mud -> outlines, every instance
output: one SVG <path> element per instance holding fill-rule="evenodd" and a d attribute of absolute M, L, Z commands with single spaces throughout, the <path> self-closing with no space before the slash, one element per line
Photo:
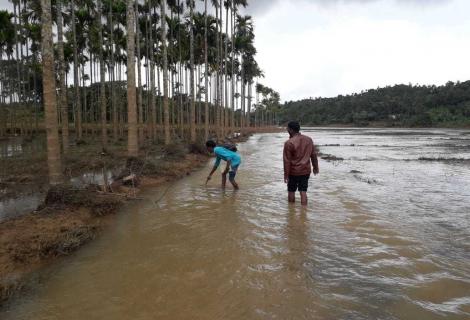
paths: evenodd
<path fill-rule="evenodd" d="M 12 297 L 26 291 L 33 285 L 31 280 L 40 269 L 55 262 L 59 257 L 69 255 L 96 237 L 109 221 L 108 216 L 114 214 L 127 200 L 139 200 L 138 195 L 141 190 L 148 187 L 156 187 L 186 176 L 207 163 L 208 157 L 204 147 L 198 144 L 186 146 L 176 144 L 170 147 L 164 147 L 157 145 L 149 145 L 142 148 L 139 158 L 127 158 L 125 152 L 119 146 L 101 151 L 99 146 L 83 144 L 80 149 L 71 152 L 65 156 L 65 173 L 72 177 L 85 172 L 102 168 L 113 168 L 119 172 L 113 179 L 113 183 L 105 191 L 102 185 L 84 185 L 79 187 L 69 184 L 52 187 L 46 193 L 47 177 L 47 169 L 45 155 L 40 153 L 19 158 L 0 158 L 3 170 L 0 174 L 0 190 L 4 190 L 0 197 L 18 197 L 23 194 L 26 184 L 46 194 L 44 202 L 33 212 L 0 222 L 0 307 Z M 243 133 L 235 137 L 222 140 L 236 143 L 246 141 L 254 132 L 277 131 L 277 129 L 261 129 Z M 139 182 L 127 186 L 122 180 L 130 174 L 135 174 Z"/>
<path fill-rule="evenodd" d="M 36 271 L 44 266 L 52 263 L 59 257 L 69 255 L 85 244 L 96 237 L 99 232 L 106 224 L 106 216 L 115 213 L 126 200 L 135 199 L 142 188 L 149 187 L 154 187 L 190 174 L 194 170 L 207 162 L 207 155 L 195 154 L 187 154 L 176 163 L 173 158 L 159 162 L 159 166 L 147 171 L 145 175 L 140 175 L 140 183 L 138 187 L 126 187 L 118 182 L 114 184 L 114 193 L 104 193 L 99 186 L 93 185 L 81 189 L 68 185 L 57 186 L 50 189 L 46 195 L 44 203 L 34 212 L 12 219 L 0 222 L 0 306 L 15 294 L 28 290 L 30 279 Z M 146 163 L 143 161 L 135 161 L 133 163 Z"/>

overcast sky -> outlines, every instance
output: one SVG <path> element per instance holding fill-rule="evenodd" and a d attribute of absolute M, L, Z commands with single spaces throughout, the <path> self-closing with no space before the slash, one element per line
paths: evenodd
<path fill-rule="evenodd" d="M 258 61 L 266 76 L 261 82 L 280 92 L 282 100 L 293 100 L 319 96 L 326 97 L 357 92 L 362 90 L 400 83 L 427 84 L 443 84 L 449 81 L 470 81 L 470 0 L 249 0 L 248 12 L 254 16 Z M 0 0 L 0 8 L 11 7 L 6 0 Z"/>
<path fill-rule="evenodd" d="M 279 91 L 283 100 L 293 100 L 310 97 L 326 97 L 356 92 L 366 89 L 400 83 L 443 84 L 448 81 L 470 80 L 470 0 L 251 0 L 250 14 L 254 15 L 258 60 L 265 73 L 264 83 Z"/>

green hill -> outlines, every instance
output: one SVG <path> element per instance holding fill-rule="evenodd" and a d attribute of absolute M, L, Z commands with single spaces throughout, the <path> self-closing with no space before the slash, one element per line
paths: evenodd
<path fill-rule="evenodd" d="M 300 120 L 303 125 L 345 125 L 366 126 L 371 125 L 390 126 L 425 127 L 439 126 L 452 127 L 470 127 L 470 81 L 456 83 L 450 82 L 443 86 L 425 86 L 397 85 L 390 87 L 372 89 L 361 93 L 331 98 L 318 98 L 287 102 L 281 106 L 279 119 L 284 122 L 293 119 Z"/>

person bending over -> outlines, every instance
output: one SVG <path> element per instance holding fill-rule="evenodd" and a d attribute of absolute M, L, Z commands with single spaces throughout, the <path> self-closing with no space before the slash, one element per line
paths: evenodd
<path fill-rule="evenodd" d="M 239 187 L 235 180 L 236 175 L 239 167 L 241 163 L 241 158 L 239 154 L 225 147 L 221 146 L 217 146 L 215 142 L 211 140 L 206 142 L 206 147 L 209 153 L 215 153 L 216 159 L 212 170 L 207 178 L 206 183 L 210 180 L 212 176 L 219 166 L 221 161 L 222 160 L 226 161 L 226 165 L 225 169 L 222 174 L 222 188 L 225 188 L 226 184 L 227 176 L 228 173 L 230 183 L 232 184 L 235 189 L 239 189 Z"/>
<path fill-rule="evenodd" d="M 307 195 L 308 183 L 313 164 L 313 174 L 316 175 L 319 173 L 319 169 L 317 156 L 312 139 L 311 138 L 300 133 L 300 124 L 296 121 L 292 121 L 288 123 L 287 130 L 289 134 L 290 138 L 285 142 L 283 154 L 284 172 L 284 180 L 288 187 L 288 201 L 292 203 L 295 202 L 295 193 L 298 189 L 300 193 L 301 199 L 301 204 L 305 206 L 307 205 Z"/>

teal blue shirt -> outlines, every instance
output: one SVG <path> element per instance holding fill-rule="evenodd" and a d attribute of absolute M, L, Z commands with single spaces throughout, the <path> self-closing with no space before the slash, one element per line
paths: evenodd
<path fill-rule="evenodd" d="M 236 167 L 240 165 L 241 163 L 241 158 L 239 154 L 222 147 L 217 147 L 213 149 L 216 156 L 216 160 L 214 166 L 214 167 L 218 167 L 220 164 L 221 160 L 228 161 L 230 161 L 232 167 Z"/>

